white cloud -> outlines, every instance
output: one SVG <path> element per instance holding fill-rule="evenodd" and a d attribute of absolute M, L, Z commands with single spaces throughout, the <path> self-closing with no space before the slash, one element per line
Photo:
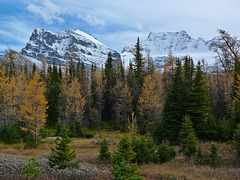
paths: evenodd
<path fill-rule="evenodd" d="M 1 26 L 0 27 L 0 34 L 1 36 L 6 38 L 7 39 L 13 39 L 18 43 L 25 43 L 27 42 L 34 27 L 33 27 L 27 23 L 16 19 L 14 18 L 9 17 L 5 17 L 3 21 L 1 18 L 0 22 Z"/>
<path fill-rule="evenodd" d="M 87 22 L 90 26 L 100 26 L 98 25 L 103 26 L 105 25 L 105 21 L 102 19 L 100 19 L 94 16 L 92 16 L 88 14 L 83 18 L 80 18 Z"/>
<path fill-rule="evenodd" d="M 61 13 L 59 6 L 56 5 L 49 0 L 44 0 L 41 2 L 43 3 L 38 5 L 34 4 L 29 4 L 27 7 L 28 10 L 33 13 L 43 18 L 44 21 L 49 24 L 52 24 L 54 20 L 55 20 L 61 23 L 64 22 L 64 19 L 60 17 Z"/>
<path fill-rule="evenodd" d="M 134 24 L 137 29 L 139 30 L 143 30 L 143 27 L 141 23 L 142 22 L 136 21 Z"/>

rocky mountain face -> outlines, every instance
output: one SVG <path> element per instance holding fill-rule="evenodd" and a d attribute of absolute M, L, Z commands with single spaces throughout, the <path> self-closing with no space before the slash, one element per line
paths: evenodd
<path fill-rule="evenodd" d="M 146 40 L 141 41 L 141 45 L 143 50 L 143 55 L 145 56 L 148 54 L 153 58 L 155 62 L 162 66 L 169 52 L 172 52 L 175 57 L 183 58 L 187 55 L 192 56 L 195 62 L 199 60 L 205 59 L 209 64 L 214 63 L 214 57 L 213 48 L 218 44 L 217 38 L 212 38 L 214 39 L 206 41 L 201 38 L 195 39 L 188 35 L 186 31 L 179 32 L 165 32 L 155 33 L 151 32 Z M 123 48 L 122 55 L 125 61 L 125 65 L 132 57 L 132 52 L 134 48 L 134 45 L 132 45 Z"/>
<path fill-rule="evenodd" d="M 22 49 L 20 53 L 30 60 L 30 61 L 35 62 L 38 66 L 44 56 L 49 64 L 55 63 L 56 64 L 65 64 L 69 56 L 73 57 L 73 59 L 77 62 L 80 58 L 85 64 L 90 65 L 94 62 L 99 68 L 106 62 L 108 52 L 112 52 L 113 59 L 118 60 L 121 58 L 119 53 L 109 48 L 100 42 L 90 35 L 79 30 L 74 31 L 70 30 L 64 30 L 56 34 L 52 32 L 45 29 L 41 29 L 37 28 L 33 32 L 27 45 Z"/>

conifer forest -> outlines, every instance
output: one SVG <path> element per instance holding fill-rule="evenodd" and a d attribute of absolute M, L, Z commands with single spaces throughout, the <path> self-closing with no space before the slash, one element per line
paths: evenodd
<path fill-rule="evenodd" d="M 239 41 L 224 30 L 219 30 L 219 44 L 214 50 L 216 61 L 213 71 L 203 59 L 194 64 L 193 58 L 187 55 L 184 60 L 175 57 L 170 51 L 163 68 L 159 68 L 150 56 L 143 58 L 139 37 L 136 42 L 133 54 L 134 57 L 126 67 L 121 60 L 114 60 L 111 53 L 107 53 L 105 67 L 98 67 L 93 62 L 91 66 L 86 66 L 83 61 L 74 57 L 72 51 L 69 50 L 65 65 L 47 63 L 46 59 L 42 58 L 42 68 L 37 68 L 35 64 L 31 67 L 17 63 L 12 49 L 7 50 L 4 55 L 7 60 L 0 63 L 0 158 L 9 164 L 0 167 L 0 179 L 29 179 L 132 179 L 240 179 L 240 162 L 240 58 L 239 54 L 240 48 Z M 85 154 L 90 153 L 91 149 L 87 153 L 80 150 L 86 146 L 97 149 L 87 159 Z M 19 159 L 15 156 L 10 158 L 13 154 L 32 158 L 27 160 Z M 19 167 L 13 168 L 14 164 Z M 83 144 L 88 141 L 88 145 Z M 183 169 L 179 169 L 182 165 Z"/>

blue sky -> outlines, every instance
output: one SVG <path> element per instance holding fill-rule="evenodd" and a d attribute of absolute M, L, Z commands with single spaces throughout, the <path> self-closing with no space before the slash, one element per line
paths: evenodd
<path fill-rule="evenodd" d="M 99 0 L 7 0 L 0 0 L 0 51 L 10 48 L 19 51 L 25 46 L 28 41 L 31 34 L 36 27 L 45 28 L 56 33 L 64 29 L 81 30 L 92 35 L 101 42 L 114 49 L 120 52 L 124 46 L 135 43 L 137 38 L 146 39 L 150 32 L 174 31 L 179 31 L 183 30 L 187 31 L 189 35 L 195 38 L 201 37 L 207 40 L 212 38 L 218 34 L 216 29 L 222 29 L 226 30 L 232 35 L 240 37 L 240 0 L 168 0 Z"/>

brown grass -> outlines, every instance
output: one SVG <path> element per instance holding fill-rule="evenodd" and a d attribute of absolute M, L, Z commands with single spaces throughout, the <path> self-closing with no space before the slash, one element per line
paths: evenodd
<path fill-rule="evenodd" d="M 106 139 L 110 139 L 115 142 L 116 142 L 116 145 L 110 145 L 110 152 L 113 152 L 116 148 L 117 150 L 117 144 L 122 137 L 125 135 L 118 132 L 114 132 L 102 131 L 99 133 L 95 133 L 97 134 L 93 138 L 89 139 L 83 138 L 73 138 L 73 140 L 70 144 L 73 150 L 77 151 L 77 157 L 81 158 L 80 157 L 88 155 L 93 156 L 91 155 L 96 156 L 99 152 L 99 145 L 93 145 L 92 141 L 101 139 L 106 138 Z M 54 140 L 48 141 L 50 140 L 43 139 L 40 145 L 37 149 L 24 149 L 24 144 L 22 143 L 11 145 L 4 144 L 0 144 L 0 154 L 9 154 L 13 155 L 30 156 L 37 156 L 43 154 L 49 154 L 51 150 L 52 149 L 50 148 L 55 146 Z"/>

